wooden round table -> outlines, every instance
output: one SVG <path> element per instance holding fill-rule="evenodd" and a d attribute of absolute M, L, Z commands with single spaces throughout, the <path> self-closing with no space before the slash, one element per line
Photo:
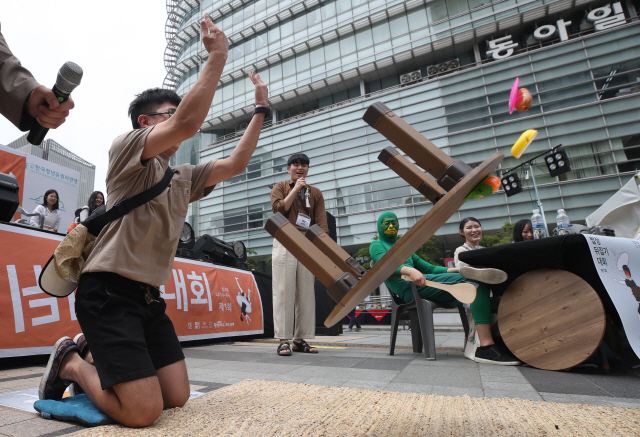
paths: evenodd
<path fill-rule="evenodd" d="M 498 311 L 498 323 L 502 337 L 510 350 L 520 360 L 534 367 L 547 370 L 560 370 L 570 368 L 583 362 L 597 350 L 603 337 L 605 329 L 605 315 L 603 305 L 596 291 L 585 281 L 578 276 L 565 270 L 551 269 L 542 269 L 529 272 L 517 278 L 508 288 L 501 299 Z"/>

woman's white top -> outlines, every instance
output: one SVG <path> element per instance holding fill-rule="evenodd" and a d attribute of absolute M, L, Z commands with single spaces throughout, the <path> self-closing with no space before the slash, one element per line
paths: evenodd
<path fill-rule="evenodd" d="M 75 219 L 76 223 L 80 223 L 87 219 L 89 215 L 89 206 L 85 205 L 81 210 L 78 218 Z"/>
<path fill-rule="evenodd" d="M 38 205 L 33 212 L 43 214 L 45 217 L 43 228 L 46 230 L 59 229 L 61 218 L 61 212 L 57 209 L 51 212 L 47 208 L 42 205 Z M 39 226 L 39 216 L 34 216 L 29 219 L 31 224 L 37 227 Z"/>
<path fill-rule="evenodd" d="M 458 268 L 465 266 L 469 266 L 470 265 L 459 260 L 459 254 L 466 251 L 474 250 L 482 248 L 482 246 L 478 246 L 480 245 L 473 247 L 466 242 L 461 246 L 460 246 L 455 250 L 454 255 L 454 259 L 455 267 Z"/>

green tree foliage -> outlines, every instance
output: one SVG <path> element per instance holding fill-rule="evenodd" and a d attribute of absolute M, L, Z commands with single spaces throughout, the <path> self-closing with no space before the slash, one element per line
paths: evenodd
<path fill-rule="evenodd" d="M 247 266 L 251 269 L 257 269 L 258 265 L 257 261 L 254 257 L 250 256 L 248 256 L 246 262 Z M 257 255 L 257 252 L 251 249 L 247 248 L 246 250 L 248 255 Z"/>
<path fill-rule="evenodd" d="M 365 260 L 362 264 L 363 268 L 365 268 L 365 270 L 369 270 L 370 268 L 370 263 L 371 257 L 370 259 L 369 245 L 358 250 L 355 255 L 353 255 L 355 259 L 363 258 Z M 373 240 L 379 240 L 379 238 L 376 234 L 372 239 Z"/>
<path fill-rule="evenodd" d="M 514 224 L 509 222 L 505 222 L 503 226 L 497 231 L 495 235 L 484 235 L 480 242 L 480 246 L 488 247 L 506 244 L 513 242 L 513 232 Z"/>
<path fill-rule="evenodd" d="M 440 253 L 438 239 L 436 235 L 432 235 L 429 240 L 422 245 L 416 252 L 416 254 L 425 261 L 433 265 L 441 265 L 440 263 L 430 258 L 427 254 L 429 252 L 434 253 L 432 252 Z"/>

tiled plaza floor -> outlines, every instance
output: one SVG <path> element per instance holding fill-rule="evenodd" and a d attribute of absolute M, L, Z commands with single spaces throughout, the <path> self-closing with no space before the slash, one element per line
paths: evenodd
<path fill-rule="evenodd" d="M 319 337 L 309 343 L 318 345 L 319 355 L 295 353 L 290 357 L 277 356 L 275 343 L 266 339 L 249 342 L 235 342 L 188 346 L 184 348 L 192 391 L 206 392 L 247 379 L 274 380 L 313 384 L 444 395 L 460 395 L 521 398 L 542 401 L 565 402 L 613 406 L 640 407 L 640 371 L 620 366 L 613 366 L 610 374 L 605 374 L 601 369 L 585 367 L 561 372 L 548 372 L 526 366 L 510 367 L 479 364 L 464 358 L 461 347 L 463 334 L 454 330 L 436 333 L 436 342 L 439 348 L 436 361 L 426 361 L 423 355 L 412 353 L 410 332 L 404 331 L 399 332 L 395 356 L 388 356 L 389 331 L 366 330 L 361 332 L 347 332 L 337 337 Z M 55 436 L 69 434 L 82 428 L 73 424 L 42 419 L 35 414 L 0 405 L 0 435 L 25 436 Z M 46 356 L 13 367 L 2 366 L 0 373 L 0 404 L 4 394 L 21 390 L 37 388 L 46 363 Z"/>

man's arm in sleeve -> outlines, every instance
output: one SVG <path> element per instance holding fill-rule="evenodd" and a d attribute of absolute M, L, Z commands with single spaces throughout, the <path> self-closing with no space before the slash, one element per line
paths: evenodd
<path fill-rule="evenodd" d="M 436 274 L 447 273 L 448 267 L 436 266 L 431 264 L 425 261 L 417 255 L 413 254 L 412 258 L 414 265 L 419 271 L 425 274 Z"/>
<path fill-rule="evenodd" d="M 386 253 L 386 250 L 382 243 L 378 241 L 374 241 L 370 244 L 369 253 L 369 254 L 372 259 L 374 263 L 377 263 L 382 256 Z"/>
<path fill-rule="evenodd" d="M 45 128 L 55 129 L 65 122 L 70 110 L 75 106 L 72 97 L 60 104 L 51 89 L 39 84 L 28 70 L 22 66 L 20 62 L 11 52 L 3 36 L 0 31 L 0 113 L 22 131 L 26 131 L 31 129 L 35 121 Z"/>
<path fill-rule="evenodd" d="M 210 107 L 227 58 L 229 43 L 224 33 L 213 23 L 208 14 L 205 14 L 205 19 L 201 21 L 202 41 L 209 55 L 206 63 L 193 87 L 185 95 L 173 116 L 167 120 L 156 125 L 156 129 L 148 136 L 141 159 L 147 160 L 178 145 L 183 141 L 192 137 L 199 131 L 208 113 Z"/>
<path fill-rule="evenodd" d="M 278 213 L 278 212 L 286 216 L 288 209 L 287 209 L 284 201 L 285 195 L 284 196 L 285 185 L 282 183 L 277 183 L 272 190 L 270 196 L 271 206 L 272 204 L 272 210 L 274 214 Z"/>
<path fill-rule="evenodd" d="M 217 160 L 207 181 L 207 186 L 213 186 L 238 174 L 242 173 L 245 169 L 256 148 L 261 130 L 266 114 L 262 113 L 254 114 L 252 119 L 240 140 L 229 157 Z M 267 105 L 268 101 L 268 91 L 266 86 L 258 74 L 250 71 L 249 76 L 255 87 L 255 101 L 256 105 Z"/>
<path fill-rule="evenodd" d="M 23 118 L 23 110 L 27 99 L 32 90 L 38 86 L 39 84 L 28 70 L 22 66 L 20 62 L 11 52 L 4 38 L 0 31 L 0 113 L 5 117 L 19 129 L 25 131 L 29 129 L 33 120 L 27 112 Z"/>

